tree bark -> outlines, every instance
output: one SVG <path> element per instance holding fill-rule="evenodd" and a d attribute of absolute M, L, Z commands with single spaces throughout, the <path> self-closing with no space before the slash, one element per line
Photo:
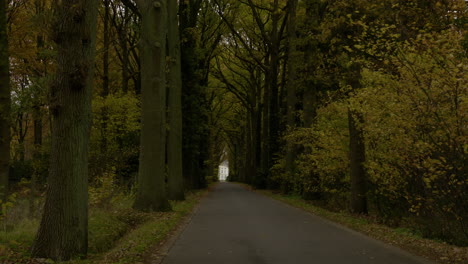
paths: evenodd
<path fill-rule="evenodd" d="M 314 42 L 309 39 L 304 47 L 304 58 L 303 62 L 306 68 L 306 74 L 310 76 L 303 76 L 306 80 L 303 95 L 303 127 L 310 128 L 314 123 L 316 118 L 318 105 L 317 101 L 317 83 L 314 82 L 313 74 L 317 67 L 317 61 L 318 59 L 316 55 L 318 52 L 317 45 L 312 43 Z M 316 0 L 309 0 L 305 2 L 306 6 L 306 16 L 307 18 L 305 26 L 307 28 L 316 28 L 319 20 L 318 9 L 318 4 Z"/>
<path fill-rule="evenodd" d="M 0 199 L 5 199 L 8 189 L 9 174 L 10 154 L 10 117 L 11 109 L 9 67 L 9 61 L 6 16 L 6 6 L 8 1 L 4 0 L 0 0 Z"/>
<path fill-rule="evenodd" d="M 359 126 L 363 120 L 362 116 L 357 112 L 350 109 L 349 108 L 348 113 L 350 140 L 349 146 L 350 150 L 349 154 L 350 162 L 351 195 L 351 212 L 358 214 L 368 214 L 367 201 L 366 174 L 364 166 L 365 158 L 365 148 L 362 130 Z"/>
<path fill-rule="evenodd" d="M 350 173 L 351 193 L 351 212 L 358 214 L 368 214 L 367 201 L 367 185 L 366 187 L 367 177 L 364 165 L 365 159 L 365 145 L 362 124 L 364 121 L 362 114 L 358 110 L 348 109 L 348 118 L 350 139 L 349 144 Z M 347 74 L 348 84 L 355 90 L 360 88 L 361 72 L 361 67 L 358 63 L 354 63 L 348 70 Z"/>
<path fill-rule="evenodd" d="M 181 69 L 180 44 L 176 1 L 170 0 L 168 3 L 168 40 L 169 65 L 168 82 L 168 93 L 169 125 L 167 150 L 168 166 L 168 193 L 169 199 L 176 200 L 185 200 L 182 167 L 182 107 L 181 103 L 182 89 Z"/>
<path fill-rule="evenodd" d="M 47 193 L 42 220 L 31 252 L 35 257 L 50 258 L 57 261 L 64 261 L 76 256 L 83 256 L 87 255 L 88 235 L 88 151 L 91 117 L 91 102 L 94 67 L 94 50 L 98 2 L 93 0 L 77 0 L 75 1 L 55 1 L 53 5 L 55 14 L 53 30 L 54 34 L 53 38 L 57 45 L 56 51 L 57 71 L 51 90 L 50 108 L 53 118 L 51 136 L 52 141 L 50 170 Z"/>
<path fill-rule="evenodd" d="M 288 130 L 291 131 L 295 128 L 296 109 L 295 109 L 297 100 L 296 96 L 297 74 L 297 68 L 298 60 L 296 48 L 297 35 L 296 34 L 296 18 L 297 0 L 290 0 L 288 4 L 289 4 L 288 38 L 289 45 L 288 53 L 289 57 L 288 66 L 287 99 L 287 122 Z M 294 161 L 297 155 L 296 146 L 290 142 L 287 143 L 286 163 L 285 167 L 287 173 L 292 174 L 294 173 Z"/>
<path fill-rule="evenodd" d="M 109 94 L 109 60 L 110 38 L 109 22 L 110 20 L 110 0 L 104 0 L 103 3 L 104 7 L 103 30 L 103 35 L 104 39 L 103 44 L 103 61 L 102 59 L 103 73 L 102 80 L 103 84 L 101 93 L 101 97 L 105 100 L 101 111 L 101 140 L 100 144 L 101 150 L 101 154 L 106 155 L 107 151 L 107 134 L 108 112 L 107 105 L 105 101 Z"/>
<path fill-rule="evenodd" d="M 269 100 L 270 98 L 269 111 L 269 144 L 268 165 L 268 169 L 266 176 L 267 184 L 271 187 L 272 182 L 270 178 L 270 169 L 272 168 L 274 161 L 273 159 L 275 154 L 279 151 L 279 142 L 278 142 L 280 130 L 279 111 L 279 92 L 278 77 L 280 58 L 280 43 L 281 41 L 279 32 L 280 12 L 278 0 L 274 0 L 273 7 L 271 36 L 270 51 L 270 69 L 269 67 L 270 76 L 269 81 L 270 91 Z"/>
<path fill-rule="evenodd" d="M 128 47 L 127 32 L 127 22 L 125 22 L 124 27 L 119 29 L 118 29 L 121 47 L 122 49 L 122 59 L 123 57 L 122 64 L 122 89 L 125 94 L 128 93 L 129 85 L 129 64 L 130 64 Z M 125 5 L 124 10 L 124 20 L 127 21 L 128 11 L 128 9 Z"/>
<path fill-rule="evenodd" d="M 270 76 L 268 72 L 266 72 L 265 77 L 265 84 L 263 93 L 262 118 L 261 148 L 261 174 L 257 176 L 255 183 L 255 188 L 266 188 L 266 183 L 269 172 L 270 166 L 269 168 L 270 139 L 269 141 L 270 136 L 269 134 L 270 130 L 269 121 L 270 121 L 269 114 L 270 95 L 271 97 L 269 81 Z M 270 61 L 268 56 L 265 62 L 267 66 Z"/>
<path fill-rule="evenodd" d="M 104 5 L 103 34 L 104 40 L 103 47 L 103 59 L 102 63 L 103 67 L 103 78 L 102 76 L 103 86 L 101 96 L 106 97 L 109 93 L 109 60 L 110 38 L 110 32 L 109 28 L 110 14 L 110 0 L 104 0 L 103 5 Z"/>
<path fill-rule="evenodd" d="M 166 67 L 166 37 L 167 15 L 167 4 L 165 0 L 154 1 L 150 0 L 139 0 L 137 2 L 141 15 L 141 37 L 140 41 L 142 86 L 142 123 L 140 147 L 140 158 L 137 196 L 133 206 L 136 209 L 144 211 L 167 211 L 171 209 L 166 194 L 165 178 L 166 168 Z"/>
<path fill-rule="evenodd" d="M 192 189 L 198 189 L 206 187 L 205 172 L 205 160 L 208 156 L 208 136 L 206 132 L 207 119 L 204 113 L 206 110 L 204 88 L 208 84 L 202 73 L 206 71 L 204 62 L 200 57 L 200 52 L 194 29 L 197 27 L 202 0 L 188 0 L 186 1 L 179 1 L 179 22 L 182 41 L 181 44 L 182 101 L 183 131 L 183 174 L 186 186 Z"/>

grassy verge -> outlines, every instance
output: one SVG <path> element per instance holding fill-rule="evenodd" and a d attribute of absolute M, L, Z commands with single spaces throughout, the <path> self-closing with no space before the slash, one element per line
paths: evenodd
<path fill-rule="evenodd" d="M 270 191 L 262 190 L 257 192 L 286 203 L 294 207 L 299 208 L 319 216 L 338 223 L 357 231 L 387 243 L 404 249 L 415 254 L 434 261 L 441 264 L 468 264 L 468 247 L 458 247 L 450 245 L 446 243 L 425 239 L 410 231 L 402 228 L 392 228 L 378 223 L 370 217 L 357 216 L 346 212 L 333 212 L 317 206 L 297 196 L 290 196 L 284 195 Z"/>
<path fill-rule="evenodd" d="M 183 219 L 191 213 L 195 206 L 207 191 L 203 190 L 188 194 L 186 201 L 172 202 L 173 211 L 162 213 L 143 213 L 131 209 L 132 197 L 121 197 L 114 201 L 108 208 L 91 208 L 89 219 L 89 255 L 87 259 L 64 262 L 69 264 L 114 263 L 137 263 L 142 261 L 146 252 L 156 244 L 160 243 L 181 223 Z M 4 264 L 23 263 L 31 264 L 46 263 L 55 263 L 48 260 L 30 258 L 30 249 L 39 224 L 39 219 L 27 220 L 23 219 L 10 230 L 0 230 L 0 263 Z"/>
<path fill-rule="evenodd" d="M 113 248 L 103 254 L 91 256 L 88 260 L 80 261 L 73 261 L 68 263 L 79 264 L 83 263 L 116 264 L 122 264 L 139 263 L 143 261 L 148 250 L 153 249 L 155 245 L 164 241 L 172 231 L 181 223 L 184 218 L 190 214 L 206 191 L 201 191 L 188 195 L 186 201 L 172 203 L 173 211 L 165 213 L 148 213 L 149 220 L 138 226 L 119 240 Z"/>

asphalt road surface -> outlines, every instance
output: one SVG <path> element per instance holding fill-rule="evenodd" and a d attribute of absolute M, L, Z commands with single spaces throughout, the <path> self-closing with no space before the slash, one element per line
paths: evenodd
<path fill-rule="evenodd" d="M 426 264 L 431 263 L 403 251 L 355 232 L 303 211 L 248 190 L 238 185 L 230 183 L 220 183 L 207 197 L 203 199 L 198 210 L 194 215 L 190 222 L 174 243 L 162 263 L 165 264 L 318 264 Z"/>

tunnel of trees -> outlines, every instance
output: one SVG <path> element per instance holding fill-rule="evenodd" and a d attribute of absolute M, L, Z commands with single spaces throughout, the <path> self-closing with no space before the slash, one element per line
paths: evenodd
<path fill-rule="evenodd" d="M 468 126 L 468 71 L 467 2 L 463 0 L 183 0 L 85 0 L 63 1 L 39 0 L 0 0 L 0 205 L 21 198 L 28 202 L 28 215 L 41 219 L 32 250 L 34 256 L 63 260 L 86 254 L 88 245 L 88 206 L 111 198 L 116 191 L 134 194 L 133 208 L 142 211 L 171 211 L 169 200 L 185 200 L 185 191 L 204 188 L 217 180 L 219 164 L 227 158 L 229 162 L 230 180 L 249 184 L 258 189 L 272 189 L 315 201 L 334 210 L 347 210 L 356 214 L 371 214 L 390 226 L 410 225 L 426 236 L 462 246 L 468 246 Z M 108 193 L 97 192 L 104 188 Z"/>

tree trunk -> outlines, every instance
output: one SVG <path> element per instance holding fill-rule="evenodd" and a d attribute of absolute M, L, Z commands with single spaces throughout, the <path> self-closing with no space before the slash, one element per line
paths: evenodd
<path fill-rule="evenodd" d="M 122 50 L 122 89 L 125 94 L 128 93 L 129 85 L 129 63 L 130 65 L 129 55 L 127 35 L 127 17 L 129 12 L 127 7 L 125 5 L 124 10 L 124 20 L 126 21 L 123 28 L 118 29 L 119 37 Z"/>
<path fill-rule="evenodd" d="M 365 143 L 362 129 L 363 115 L 356 110 L 348 109 L 348 116 L 350 140 L 349 145 L 350 172 L 351 194 L 351 212 L 359 214 L 368 214 L 367 201 L 367 185 L 366 187 L 367 178 L 364 165 L 365 159 Z M 361 71 L 361 67 L 358 63 L 354 63 L 348 70 L 347 82 L 351 85 L 352 89 L 355 90 L 360 88 Z"/>
<path fill-rule="evenodd" d="M 270 89 L 269 80 L 270 76 L 268 72 L 266 72 L 265 77 L 265 85 L 263 93 L 262 125 L 261 142 L 261 174 L 257 176 L 255 183 L 255 188 L 265 188 L 266 184 L 267 176 L 269 172 L 269 157 L 270 149 L 269 145 L 270 143 L 269 136 L 270 138 L 269 132 L 269 128 L 270 128 L 269 124 L 270 118 L 269 119 Z M 265 62 L 267 66 L 271 60 L 267 57 Z"/>
<path fill-rule="evenodd" d="M 167 8 L 166 1 L 139 0 L 137 2 L 141 15 L 141 37 L 140 41 L 142 86 L 142 127 L 141 131 L 139 172 L 137 196 L 133 208 L 144 211 L 166 211 L 171 209 L 166 194 L 165 178 L 166 156 L 166 66 L 166 44 Z"/>
<path fill-rule="evenodd" d="M 104 43 L 103 44 L 103 59 L 102 63 L 103 67 L 103 78 L 102 76 L 103 86 L 101 96 L 106 97 L 109 93 L 109 61 L 110 39 L 110 32 L 109 28 L 110 14 L 110 0 L 104 0 L 103 3 L 104 7 L 103 30 Z"/>
<path fill-rule="evenodd" d="M 288 38 L 289 45 L 288 56 L 289 54 L 288 68 L 287 96 L 287 122 L 288 130 L 291 131 L 295 128 L 296 106 L 297 98 L 296 100 L 297 70 L 298 58 L 296 53 L 296 43 L 297 39 L 296 32 L 296 18 L 297 0 L 289 0 L 289 5 Z M 290 142 L 287 143 L 286 164 L 286 173 L 293 174 L 294 172 L 294 161 L 297 155 L 296 146 Z"/>
<path fill-rule="evenodd" d="M 104 0 L 103 3 L 104 7 L 103 32 L 104 41 L 103 46 L 103 59 L 102 63 L 103 67 L 103 73 L 102 80 L 103 84 L 101 93 L 101 97 L 103 98 L 104 102 L 103 106 L 101 110 L 101 138 L 101 154 L 106 155 L 107 151 L 107 134 L 108 112 L 107 105 L 105 101 L 109 94 L 109 61 L 110 39 L 109 28 L 110 4 L 110 0 Z"/>
<path fill-rule="evenodd" d="M 41 150 L 43 138 L 43 115 L 41 110 L 42 106 L 42 102 L 39 95 L 40 92 L 37 91 L 38 95 L 33 97 L 35 97 L 33 108 L 33 118 L 34 140 L 34 144 L 33 159 L 37 160 L 41 158 Z M 35 204 L 37 193 L 38 174 L 39 174 L 38 170 L 37 161 L 33 166 L 34 170 L 31 176 L 30 190 L 29 209 L 29 217 L 31 218 L 35 217 L 36 211 L 36 204 Z M 44 48 L 44 36 L 40 32 L 36 38 L 37 52 L 36 57 L 36 61 L 41 67 L 38 71 L 37 77 L 42 79 L 46 77 L 47 73 L 47 62 L 41 58 L 41 55 L 40 55 Z M 35 0 L 36 15 L 39 16 L 43 15 L 45 5 L 44 0 Z"/>
<path fill-rule="evenodd" d="M 197 137 L 198 133 L 195 126 L 199 124 L 197 118 L 198 110 L 196 88 L 197 90 L 197 81 L 195 71 L 197 67 L 196 62 L 195 54 L 196 41 L 191 31 L 196 25 L 196 19 L 191 18 L 191 5 L 192 1 L 179 1 L 179 21 L 181 38 L 185 40 L 181 44 L 181 66 L 182 88 L 182 102 L 183 132 L 182 136 L 183 144 L 183 175 L 185 179 L 185 184 L 188 189 L 198 189 L 196 170 L 198 157 L 196 155 L 198 143 Z"/>
<path fill-rule="evenodd" d="M 169 123 L 167 156 L 168 160 L 168 195 L 171 200 L 185 200 L 182 167 L 182 107 L 181 102 L 182 88 L 181 69 L 180 46 L 177 11 L 177 2 L 172 0 L 168 2 L 168 22 L 169 26 L 168 30 L 168 49 L 170 61 L 169 60 L 168 88 L 169 96 L 168 94 Z"/>
<path fill-rule="evenodd" d="M 51 154 L 51 162 L 47 193 L 42 220 L 31 252 L 35 257 L 50 258 L 57 261 L 64 261 L 76 256 L 85 256 L 87 252 L 88 238 L 88 151 L 91 117 L 91 102 L 94 67 L 94 50 L 98 2 L 93 0 L 77 0 L 75 1 L 54 1 L 54 10 L 56 15 L 53 30 L 54 34 L 53 38 L 57 44 L 57 74 L 51 89 L 51 97 L 50 108 L 53 118 L 51 136 L 52 141 Z"/>
<path fill-rule="evenodd" d="M 258 154 L 257 149 L 257 143 L 258 139 L 257 135 L 259 126 L 257 122 L 258 122 L 257 114 L 257 110 L 254 105 L 252 109 L 249 114 L 249 120 L 248 120 L 251 124 L 250 132 L 249 133 L 251 140 L 248 146 L 249 148 L 248 150 L 251 154 L 249 162 L 250 163 L 249 168 L 249 184 L 252 184 L 256 176 L 257 172 L 257 158 Z"/>
<path fill-rule="evenodd" d="M 254 131 L 253 130 L 253 126 L 251 117 L 251 113 L 253 109 L 249 109 L 246 113 L 246 130 L 244 131 L 245 135 L 245 178 L 243 182 L 249 184 L 250 184 L 252 180 L 254 175 L 253 171 L 254 167 L 254 164 L 255 154 L 253 150 L 254 148 L 252 135 Z"/>
<path fill-rule="evenodd" d="M 318 49 L 315 44 L 312 43 L 315 41 L 308 40 L 305 46 L 303 47 L 304 51 L 304 58 L 303 62 L 306 68 L 305 85 L 303 95 L 303 127 L 310 128 L 314 123 L 316 118 L 318 105 L 317 100 L 317 84 L 315 83 L 313 75 L 316 70 L 317 66 L 317 57 Z M 305 26 L 307 28 L 316 28 L 319 20 L 318 9 L 316 0 L 310 1 L 306 1 L 306 16 L 307 18 Z"/>
<path fill-rule="evenodd" d="M 362 131 L 359 127 L 363 120 L 362 116 L 355 111 L 349 109 L 348 114 L 350 141 L 349 145 L 350 149 L 349 155 L 350 157 L 350 168 L 351 190 L 351 212 L 359 214 L 368 214 L 367 204 L 366 176 L 364 165 L 365 159 L 365 148 L 363 135 Z"/>
<path fill-rule="evenodd" d="M 6 16 L 6 6 L 8 1 L 4 0 L 0 0 L 0 199 L 5 199 L 8 189 L 9 174 L 10 154 L 10 113 L 11 109 L 10 94 L 9 63 Z"/>
<path fill-rule="evenodd" d="M 269 128 L 269 143 L 268 166 L 268 170 L 266 176 L 268 186 L 271 188 L 273 183 L 270 178 L 270 169 L 272 168 L 274 155 L 279 151 L 279 142 L 278 142 L 280 130 L 279 113 L 279 92 L 278 77 L 280 58 L 280 47 L 279 24 L 280 17 L 279 4 L 278 0 L 274 0 L 273 9 L 272 21 L 270 53 L 270 76 L 269 81 L 270 91 L 270 95 Z"/>

